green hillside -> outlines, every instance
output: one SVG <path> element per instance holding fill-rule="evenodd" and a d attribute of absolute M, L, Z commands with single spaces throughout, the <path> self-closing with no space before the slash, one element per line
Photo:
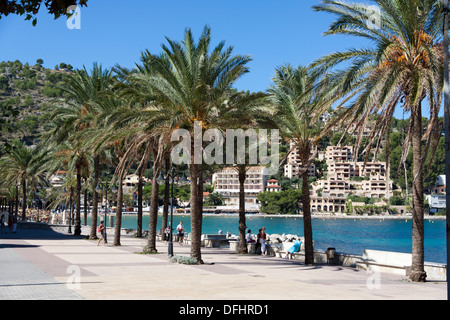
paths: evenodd
<path fill-rule="evenodd" d="M 58 88 L 63 81 L 67 74 L 71 73 L 72 66 L 62 63 L 54 69 L 47 69 L 42 66 L 43 62 L 40 58 L 32 65 L 18 61 L 6 61 L 0 62 L 0 117 L 2 118 L 0 132 L 0 145 L 13 139 L 19 139 L 27 141 L 27 143 L 32 144 L 36 141 L 41 131 L 45 129 L 45 125 L 48 115 L 42 111 L 46 105 L 48 105 L 54 101 L 62 98 L 62 90 Z"/>

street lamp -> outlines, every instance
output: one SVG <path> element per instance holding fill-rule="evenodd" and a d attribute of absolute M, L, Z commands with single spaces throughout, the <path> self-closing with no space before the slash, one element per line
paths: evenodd
<path fill-rule="evenodd" d="M 72 199 L 72 195 L 73 191 L 71 186 L 70 189 L 70 194 L 69 203 L 70 207 L 69 216 L 69 222 L 68 233 L 72 233 L 72 227 L 71 229 L 72 221 L 72 212 L 73 208 Z M 68 192 L 67 191 L 64 187 L 64 192 Z"/>
<path fill-rule="evenodd" d="M 171 193 L 170 208 L 171 206 L 170 215 L 170 232 L 168 246 L 168 255 L 169 257 L 173 257 L 173 215 L 174 195 L 174 186 L 175 174 L 174 167 L 172 167 L 170 173 L 168 173 L 168 174 L 171 179 Z M 165 180 L 160 171 L 160 176 L 156 179 L 158 183 L 166 181 Z"/>

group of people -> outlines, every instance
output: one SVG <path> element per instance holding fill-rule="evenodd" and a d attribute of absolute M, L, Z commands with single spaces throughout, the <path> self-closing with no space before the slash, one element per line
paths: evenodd
<path fill-rule="evenodd" d="M 259 231 L 257 236 L 257 240 L 255 241 L 252 236 L 250 228 L 248 231 L 246 237 L 246 242 L 249 243 L 256 243 L 256 247 L 255 249 L 256 253 L 266 255 L 266 245 L 267 235 L 265 232 L 265 227 L 262 227 Z"/>
<path fill-rule="evenodd" d="M 180 221 L 180 222 L 176 229 L 178 234 L 178 241 L 180 245 L 184 245 L 183 244 L 185 229 L 182 221 Z M 169 240 L 170 239 L 171 227 L 169 226 L 165 229 L 166 239 L 167 240 Z"/>
<path fill-rule="evenodd" d="M 9 232 L 12 233 L 16 233 L 17 223 L 17 217 L 16 215 L 8 214 L 8 222 Z M 6 230 L 6 221 L 5 214 L 2 214 L 0 218 L 0 233 L 8 233 Z"/>
<path fill-rule="evenodd" d="M 260 254 L 267 255 L 266 252 L 266 242 L 267 236 L 265 232 L 265 227 L 262 227 L 259 231 L 256 242 L 252 237 L 251 230 L 249 229 L 246 236 L 246 242 L 249 243 L 256 243 L 255 253 Z M 296 240 L 292 246 L 286 251 L 286 255 L 283 259 L 287 259 L 291 257 L 294 252 L 300 252 L 301 242 L 302 241 Z"/>

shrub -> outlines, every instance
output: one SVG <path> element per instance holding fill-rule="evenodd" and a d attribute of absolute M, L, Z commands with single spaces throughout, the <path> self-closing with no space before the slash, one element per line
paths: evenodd
<path fill-rule="evenodd" d="M 194 265 L 198 263 L 196 258 L 183 256 L 174 255 L 174 256 L 170 258 L 170 262 L 175 263 L 177 263 L 189 265 Z"/>

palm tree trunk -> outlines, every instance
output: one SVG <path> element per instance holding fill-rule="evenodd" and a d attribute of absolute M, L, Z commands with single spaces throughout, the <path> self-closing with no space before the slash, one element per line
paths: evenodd
<path fill-rule="evenodd" d="M 166 230 L 168 223 L 169 202 L 170 200 L 170 178 L 169 174 L 167 174 L 165 181 L 164 196 L 163 212 L 162 219 L 162 231 L 163 231 Z M 171 172 L 170 171 L 170 159 L 168 155 L 165 160 L 166 161 L 165 165 L 165 169 L 167 173 Z M 166 233 L 162 232 L 162 239 L 167 241 L 166 237 Z"/>
<path fill-rule="evenodd" d="M 138 202 L 137 221 L 137 237 L 141 238 L 142 236 L 142 229 L 143 209 L 142 205 L 143 201 L 143 178 L 140 174 L 139 178 L 137 192 L 138 190 Z"/>
<path fill-rule="evenodd" d="M 116 212 L 114 238 L 113 246 L 119 246 L 121 245 L 120 241 L 121 229 L 122 216 L 123 196 L 123 185 L 122 187 L 124 173 L 123 172 L 119 174 L 118 185 Z"/>
<path fill-rule="evenodd" d="M 90 235 L 89 239 L 93 240 L 97 238 L 96 233 L 97 228 L 98 210 L 98 201 L 99 197 L 97 192 L 95 190 L 99 182 L 99 171 L 100 173 L 99 164 L 99 157 L 98 155 L 94 157 L 94 171 L 93 194 L 92 205 L 91 222 L 91 226 Z"/>
<path fill-rule="evenodd" d="M 24 177 L 22 180 L 22 189 L 23 195 L 22 212 L 22 221 L 26 221 L 26 203 L 27 199 L 26 192 L 27 191 L 26 188 L 27 187 L 26 180 Z"/>
<path fill-rule="evenodd" d="M 196 258 L 198 263 L 203 263 L 201 255 L 201 250 L 202 216 L 202 207 L 199 202 L 200 197 L 199 190 L 201 189 L 198 179 L 202 175 L 200 165 L 196 164 L 192 160 L 190 167 L 191 184 L 190 186 L 191 196 L 190 200 L 191 210 L 191 250 L 190 254 L 192 258 Z M 193 158 L 193 151 L 192 156 Z"/>
<path fill-rule="evenodd" d="M 88 192 L 87 179 L 85 179 L 85 183 L 84 200 L 84 226 L 87 226 L 88 206 Z"/>
<path fill-rule="evenodd" d="M 412 244 L 412 263 L 410 276 L 410 280 L 416 282 L 426 282 L 426 273 L 424 269 L 424 208 L 423 185 L 423 178 L 422 147 L 421 142 L 422 134 L 421 101 L 418 105 L 411 110 L 411 121 L 413 121 L 412 132 L 413 156 L 413 209 Z"/>
<path fill-rule="evenodd" d="M 76 211 L 75 218 L 74 235 L 79 236 L 77 235 L 81 235 L 81 214 L 80 210 L 81 202 L 81 165 L 77 165 L 76 170 L 77 170 L 76 179 L 77 179 L 76 186 Z"/>
<path fill-rule="evenodd" d="M 19 201 L 19 188 L 17 184 L 16 186 L 16 191 L 15 198 L 16 196 L 15 201 L 15 213 L 16 219 L 18 215 Z"/>
<path fill-rule="evenodd" d="M 302 156 L 301 160 L 304 165 L 304 171 L 302 174 L 302 201 L 303 217 L 304 227 L 305 249 L 305 264 L 310 265 L 314 265 L 314 259 L 313 238 L 311 218 L 310 205 L 310 199 L 308 179 L 308 173 L 307 166 L 309 159 L 309 155 L 310 151 L 308 149 Z"/>
<path fill-rule="evenodd" d="M 147 246 L 145 250 L 146 253 L 157 253 L 156 242 L 156 229 L 157 225 L 158 205 L 158 199 L 159 187 L 157 179 L 159 175 L 160 171 L 160 166 L 154 161 L 153 170 L 152 188 L 151 197 L 149 219 L 149 225 Z"/>
<path fill-rule="evenodd" d="M 239 194 L 239 233 L 240 237 L 238 251 L 239 254 L 247 254 L 248 252 L 245 235 L 246 226 L 245 207 L 245 187 L 246 173 L 244 168 L 239 168 L 238 176 L 239 180 L 239 189 L 240 187 Z"/>

